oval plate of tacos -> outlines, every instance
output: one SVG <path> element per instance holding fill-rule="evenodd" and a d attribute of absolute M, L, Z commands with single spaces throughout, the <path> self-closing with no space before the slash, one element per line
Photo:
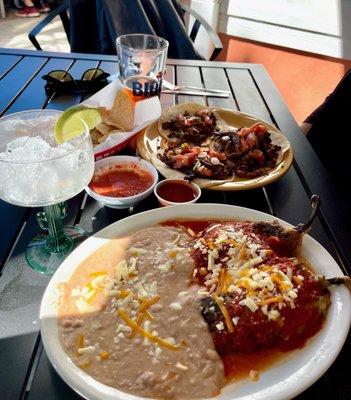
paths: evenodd
<path fill-rule="evenodd" d="M 292 164 L 293 156 L 291 145 L 285 136 L 274 126 L 253 116 L 237 111 L 233 111 L 221 108 L 213 108 L 194 103 L 184 103 L 164 110 L 160 118 L 138 135 L 137 142 L 138 150 L 141 156 L 152 163 L 165 178 L 184 178 L 193 181 L 203 188 L 230 191 L 251 189 L 267 185 L 285 174 Z"/>

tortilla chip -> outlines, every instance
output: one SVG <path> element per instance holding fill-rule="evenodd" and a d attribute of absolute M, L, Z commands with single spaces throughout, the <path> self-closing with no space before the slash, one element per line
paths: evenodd
<path fill-rule="evenodd" d="M 103 136 L 98 139 L 98 143 L 101 144 L 102 143 L 107 139 L 108 135 L 107 136 Z"/>
<path fill-rule="evenodd" d="M 100 142 L 98 141 L 102 136 L 103 138 L 103 136 L 100 131 L 95 128 L 91 130 L 90 133 L 93 144 L 94 145 L 96 145 Z"/>
<path fill-rule="evenodd" d="M 108 115 L 104 120 L 107 124 L 119 128 L 123 128 L 123 131 L 131 131 L 134 126 L 134 102 L 123 90 L 119 90 L 116 95 L 113 105 Z"/>
<path fill-rule="evenodd" d="M 92 140 L 94 146 L 98 144 L 100 144 L 104 142 L 110 134 L 115 133 L 122 131 L 122 128 L 116 129 L 115 127 L 102 122 L 95 128 L 90 131 L 91 136 Z"/>
<path fill-rule="evenodd" d="M 121 126 L 116 125 L 118 124 L 114 124 L 109 118 L 107 113 L 106 115 L 102 117 L 103 124 L 107 126 L 112 128 L 112 130 L 116 130 L 125 131 L 125 129 Z M 104 127 L 101 128 L 104 129 Z"/>
<path fill-rule="evenodd" d="M 96 126 L 96 129 L 104 136 L 105 136 L 109 135 L 112 131 L 116 131 L 117 130 L 116 127 L 109 125 L 104 122 L 103 122 Z M 121 128 L 120 129 L 121 131 Z"/>
<path fill-rule="evenodd" d="M 109 109 L 108 109 L 105 107 L 99 107 L 97 108 L 100 113 L 100 114 L 103 120 L 109 113 Z"/>

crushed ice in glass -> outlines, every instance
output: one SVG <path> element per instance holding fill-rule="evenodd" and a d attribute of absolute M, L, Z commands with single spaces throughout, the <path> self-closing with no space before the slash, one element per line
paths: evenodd
<path fill-rule="evenodd" d="M 8 120 L 1 123 L 0 168 L 0 197 L 11 203 L 26 206 L 39 206 L 53 204 L 68 199 L 81 191 L 90 180 L 92 175 L 94 166 L 92 149 L 88 140 L 79 146 L 82 136 L 59 145 L 54 140 L 53 129 L 57 116 L 44 117 L 24 120 L 18 119 Z"/>
<path fill-rule="evenodd" d="M 8 161 L 16 161 L 20 162 L 27 161 L 43 161 L 57 157 L 63 155 L 76 147 L 70 143 L 64 143 L 58 146 L 53 147 L 45 140 L 39 136 L 31 137 L 27 136 L 23 136 L 18 138 L 7 144 L 6 152 L 0 153 L 0 159 Z"/>

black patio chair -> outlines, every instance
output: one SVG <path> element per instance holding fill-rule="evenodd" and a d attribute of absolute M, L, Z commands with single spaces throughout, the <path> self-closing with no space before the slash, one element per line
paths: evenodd
<path fill-rule="evenodd" d="M 181 3 L 182 10 L 190 16 L 194 17 L 195 20 L 193 25 L 189 36 L 194 43 L 198 33 L 201 26 L 205 29 L 211 40 L 214 46 L 214 49 L 210 57 L 211 61 L 216 59 L 216 58 L 222 50 L 223 48 L 221 40 L 218 35 L 208 23 L 196 12 L 187 6 Z"/>
<path fill-rule="evenodd" d="M 36 38 L 36 37 L 55 17 L 59 16 L 61 19 L 67 38 L 70 38 L 70 22 L 68 14 L 68 10 L 69 6 L 68 1 L 64 1 L 63 3 L 59 5 L 54 9 L 41 21 L 29 32 L 28 37 L 31 42 L 37 50 L 42 50 L 42 49 Z"/>
<path fill-rule="evenodd" d="M 171 42 L 169 56 L 175 58 L 204 59 L 199 54 L 195 48 L 194 43 L 201 26 L 204 28 L 212 42 L 214 47 L 213 51 L 209 58 L 210 60 L 214 60 L 223 48 L 222 43 L 218 35 L 210 25 L 196 12 L 187 6 L 175 0 L 171 0 L 175 7 L 176 15 L 169 15 L 170 8 L 167 8 L 167 4 L 163 0 L 157 1 L 142 0 L 136 4 L 140 5 L 139 16 L 146 19 L 139 24 L 138 33 L 147 33 L 156 34 L 168 38 L 176 38 L 175 43 L 183 34 L 187 36 L 187 43 L 179 42 L 178 48 L 186 56 L 177 57 L 177 51 L 172 55 L 172 44 Z M 84 35 L 76 40 L 71 38 L 71 25 L 69 17 L 70 2 L 66 1 L 52 11 L 39 23 L 32 29 L 28 35 L 29 39 L 37 50 L 42 50 L 42 49 L 36 37 L 55 17 L 60 16 L 67 38 L 70 43 L 72 52 L 90 52 L 94 53 L 94 42 L 99 33 L 95 31 L 92 25 L 88 37 L 85 38 L 87 44 L 82 47 L 82 43 Z M 103 2 L 108 11 L 115 13 L 122 10 L 117 8 L 119 3 L 106 0 Z M 110 22 L 115 31 L 117 37 L 121 34 L 130 33 L 129 31 L 125 32 L 118 29 L 118 22 L 113 17 Z M 109 37 L 109 42 L 100 53 L 105 54 L 110 54 L 114 51 L 114 45 Z M 194 17 L 194 22 L 189 35 L 187 34 L 184 21 L 188 21 L 190 16 Z M 172 24 L 164 24 L 161 19 L 166 16 L 172 20 Z M 109 31 L 110 27 L 105 27 L 105 31 L 101 35 L 112 35 Z M 152 26 L 148 18 L 155 24 Z M 81 17 L 79 23 L 85 18 Z M 101 26 L 101 20 L 97 25 Z M 102 18 L 108 18 L 103 15 Z M 183 47 L 187 47 L 187 51 Z"/>

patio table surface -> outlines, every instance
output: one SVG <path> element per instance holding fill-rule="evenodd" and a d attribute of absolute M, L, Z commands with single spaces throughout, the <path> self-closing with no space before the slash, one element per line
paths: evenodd
<path fill-rule="evenodd" d="M 310 212 L 309 197 L 316 192 L 321 196 L 322 206 L 310 234 L 330 252 L 347 276 L 351 271 L 351 235 L 349 211 L 327 175 L 321 163 L 296 123 L 268 74 L 262 65 L 180 60 L 168 60 L 166 79 L 174 83 L 184 85 L 203 86 L 207 88 L 228 90 L 232 93 L 228 99 L 167 94 L 161 94 L 162 107 L 190 101 L 241 111 L 251 114 L 276 125 L 288 138 L 292 145 L 295 157 L 293 165 L 287 174 L 277 181 L 263 188 L 239 192 L 219 192 L 203 191 L 200 202 L 239 205 L 272 214 L 293 224 L 306 220 Z M 27 243 L 39 230 L 36 220 L 37 209 L 17 207 L 0 200 L 0 400 L 54 400 L 81 399 L 59 377 L 48 360 L 40 338 L 38 313 L 41 299 L 50 277 L 41 275 L 33 270 L 26 264 L 24 253 Z M 49 109 L 64 110 L 82 101 L 82 95 L 55 95 L 48 97 L 44 90 L 45 81 L 40 78 L 48 72 L 57 69 L 66 70 L 79 79 L 84 71 L 90 68 L 99 67 L 113 75 L 118 67 L 114 56 L 65 53 L 53 53 L 23 50 L 0 49 L 0 116 L 24 110 L 45 108 Z M 350 333 L 344 348 L 329 370 L 312 386 L 296 398 L 316 400 L 333 399 L 351 399 L 350 361 L 351 357 L 351 340 Z M 68 215 L 65 221 L 66 225 L 78 225 L 90 232 L 96 232 L 108 225 L 129 215 L 129 210 L 115 210 L 104 207 L 82 192 L 68 202 Z M 153 195 L 134 208 L 134 214 L 159 206 Z"/>

